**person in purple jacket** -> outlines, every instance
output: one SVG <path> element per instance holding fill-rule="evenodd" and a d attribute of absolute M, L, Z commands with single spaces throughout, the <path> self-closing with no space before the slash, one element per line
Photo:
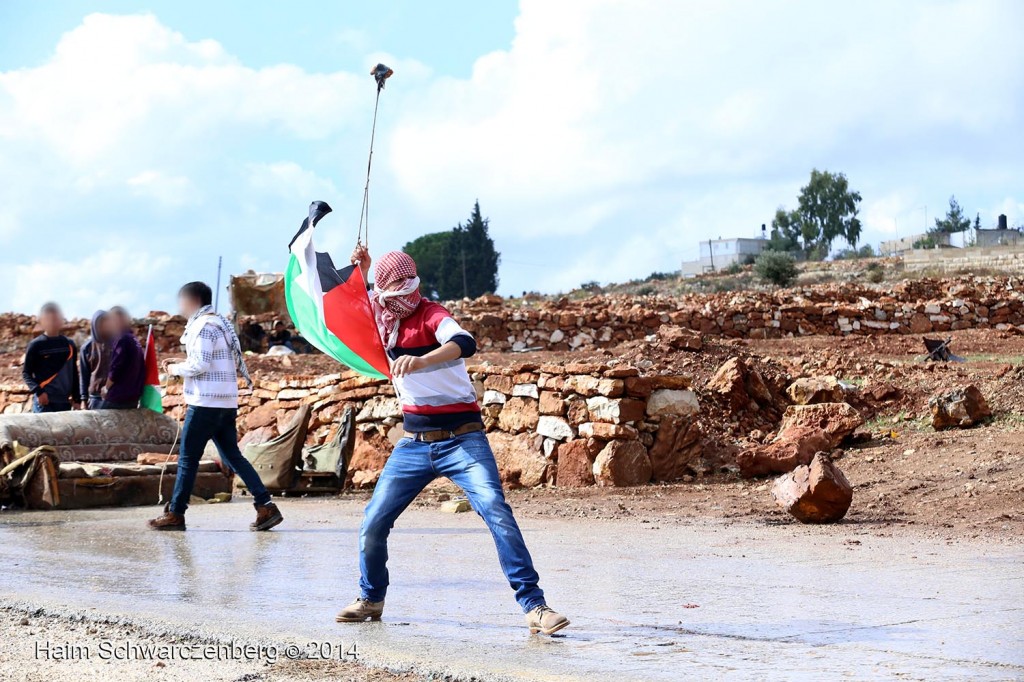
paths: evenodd
<path fill-rule="evenodd" d="M 111 309 L 110 315 L 116 322 L 115 327 L 117 331 L 111 352 L 107 380 L 102 390 L 102 399 L 98 409 L 137 409 L 145 382 L 145 362 L 143 349 L 131 328 L 131 320 L 123 308 L 116 307 Z"/>

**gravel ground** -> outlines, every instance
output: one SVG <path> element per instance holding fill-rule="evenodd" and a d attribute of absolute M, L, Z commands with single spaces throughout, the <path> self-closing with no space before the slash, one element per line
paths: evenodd
<path fill-rule="evenodd" d="M 77 682 L 141 681 L 192 682 L 196 680 L 234 682 L 299 682 L 328 679 L 355 682 L 410 682 L 426 679 L 417 675 L 370 669 L 352 660 L 291 660 L 287 658 L 286 643 L 225 640 L 194 633 L 176 632 L 139 622 L 44 609 L 25 604 L 0 603 L 0 631 L 4 632 L 0 646 L 0 680 L 20 680 L 26 682 L 48 682 L 73 679 Z M 191 656 L 191 660 L 182 660 L 181 655 Z"/>

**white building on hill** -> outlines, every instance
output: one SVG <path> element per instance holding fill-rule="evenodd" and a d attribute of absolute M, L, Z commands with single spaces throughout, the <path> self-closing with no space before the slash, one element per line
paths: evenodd
<path fill-rule="evenodd" d="M 700 253 L 700 259 L 693 261 L 684 261 L 681 266 L 681 276 L 687 277 L 720 270 L 735 263 L 746 264 L 758 256 L 767 246 L 769 240 L 762 238 L 737 238 L 721 239 L 703 241 L 699 243 Z"/>

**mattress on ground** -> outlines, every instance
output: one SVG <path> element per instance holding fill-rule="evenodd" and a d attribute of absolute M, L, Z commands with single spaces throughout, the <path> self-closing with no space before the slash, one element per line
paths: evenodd
<path fill-rule="evenodd" d="M 30 449 L 46 445 L 53 447 L 62 462 L 111 462 L 134 461 L 141 452 L 170 452 L 179 426 L 175 420 L 147 409 L 131 410 L 98 410 L 35 414 L 0 415 L 0 449 L 11 446 L 15 442 Z"/>

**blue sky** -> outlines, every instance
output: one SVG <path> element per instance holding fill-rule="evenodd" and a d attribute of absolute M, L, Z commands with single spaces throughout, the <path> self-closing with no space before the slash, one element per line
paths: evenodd
<path fill-rule="evenodd" d="M 780 204 L 792 206 L 812 167 L 844 172 L 863 196 L 864 239 L 870 243 L 924 229 L 954 193 L 968 212 L 990 226 L 1000 212 L 1024 224 L 1024 48 L 1015 29 L 1024 24 L 1024 3 L 1007 0 L 911 0 L 888 2 L 582 0 L 503 2 L 37 2 L 5 0 L 0 9 L 0 308 L 29 311 L 54 298 L 77 316 L 120 302 L 139 312 L 171 308 L 177 285 L 193 278 L 212 280 L 219 254 L 227 272 L 282 269 L 286 245 L 312 199 L 326 199 L 336 210 L 318 228 L 317 243 L 342 261 L 354 242 L 373 102 L 372 64 L 383 60 L 397 71 L 382 97 L 371 199 L 371 248 L 378 253 L 465 219 L 478 198 L 503 256 L 500 293 L 567 290 L 586 280 L 615 281 L 678 268 L 704 238 L 754 235 Z"/>

